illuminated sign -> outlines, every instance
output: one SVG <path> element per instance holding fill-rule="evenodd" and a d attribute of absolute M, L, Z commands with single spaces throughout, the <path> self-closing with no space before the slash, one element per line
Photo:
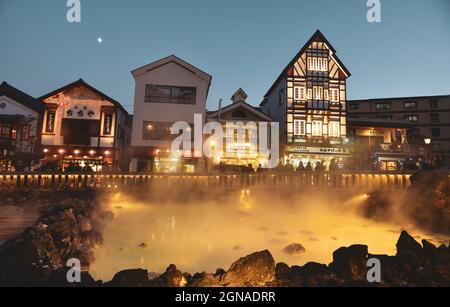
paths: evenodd
<path fill-rule="evenodd" d="M 297 146 L 287 146 L 286 148 L 286 152 L 293 153 L 301 153 L 322 154 L 349 154 L 350 150 L 348 148 L 338 147 L 319 147 Z"/>

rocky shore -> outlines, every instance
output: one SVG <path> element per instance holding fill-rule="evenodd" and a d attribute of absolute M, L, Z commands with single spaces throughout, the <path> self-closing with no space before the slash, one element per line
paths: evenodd
<path fill-rule="evenodd" d="M 112 287 L 228 287 L 239 286 L 264 287 L 384 286 L 450 286 L 450 247 L 443 245 L 437 247 L 424 239 L 420 245 L 408 232 L 402 232 L 397 244 L 397 252 L 395 256 L 369 254 L 367 245 L 359 245 L 340 248 L 333 253 L 333 262 L 327 265 L 313 262 L 308 263 L 303 266 L 289 266 L 283 263 L 276 263 L 269 250 L 257 252 L 237 260 L 227 271 L 219 269 L 214 273 L 203 272 L 192 275 L 182 272 L 172 263 L 162 275 L 155 274 L 143 269 L 133 269 L 118 272 L 110 282 L 95 281 L 88 273 L 89 264 L 94 260 L 93 249 L 103 242 L 101 232 L 102 224 L 113 218 L 111 213 L 102 211 L 94 195 L 84 192 L 66 192 L 61 195 L 54 195 L 45 201 L 51 205 L 43 206 L 42 216 L 36 224 L 0 246 L 0 286 Z M 83 270 L 81 283 L 67 283 L 66 274 L 69 269 L 66 265 L 67 260 L 72 258 L 80 259 Z M 367 262 L 371 258 L 377 258 L 381 263 L 381 283 L 370 284 L 366 277 L 368 271 Z"/>

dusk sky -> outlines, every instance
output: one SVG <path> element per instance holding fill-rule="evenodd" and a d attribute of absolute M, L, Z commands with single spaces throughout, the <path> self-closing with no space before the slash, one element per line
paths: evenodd
<path fill-rule="evenodd" d="M 338 56 L 350 71 L 348 99 L 402 96 L 450 94 L 450 0 L 382 0 L 381 23 L 369 23 L 366 18 L 367 9 L 366 0 L 327 1 L 283 0 L 272 1 L 262 0 L 166 0 L 162 1 L 142 0 L 82 0 L 81 23 L 69 23 L 66 19 L 66 0 L 0 0 L 0 81 L 5 81 L 33 96 L 38 97 L 80 78 L 119 101 L 131 112 L 134 96 L 134 81 L 130 72 L 134 69 L 169 55 L 174 54 L 212 75 L 213 79 L 207 105 L 209 110 L 216 109 L 221 97 L 228 103 L 234 91 L 241 87 L 249 94 L 248 102 L 257 106 L 265 93 L 281 71 L 317 29 L 321 30 L 335 48 Z M 101 36 L 103 43 L 96 41 Z"/>

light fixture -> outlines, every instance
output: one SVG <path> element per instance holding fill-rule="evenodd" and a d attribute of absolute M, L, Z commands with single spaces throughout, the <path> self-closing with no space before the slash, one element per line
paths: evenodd
<path fill-rule="evenodd" d="M 150 124 L 147 125 L 147 130 L 150 131 L 152 131 L 154 128 L 154 126 Z"/>
<path fill-rule="evenodd" d="M 42 151 L 45 153 L 48 153 L 49 151 L 50 150 L 46 148 Z"/>
<path fill-rule="evenodd" d="M 64 149 L 60 149 L 58 152 L 61 154 L 62 154 L 66 151 Z"/>
<path fill-rule="evenodd" d="M 94 150 L 90 150 L 89 153 L 90 155 L 94 155 L 95 153 L 95 151 Z"/>
<path fill-rule="evenodd" d="M 74 150 L 74 154 L 76 155 L 80 154 L 80 150 Z"/>
<path fill-rule="evenodd" d="M 106 151 L 104 152 L 106 156 L 110 155 L 110 152 L 108 151 Z"/>
<path fill-rule="evenodd" d="M 425 138 L 424 140 L 425 144 L 430 145 L 431 143 L 431 138 Z"/>

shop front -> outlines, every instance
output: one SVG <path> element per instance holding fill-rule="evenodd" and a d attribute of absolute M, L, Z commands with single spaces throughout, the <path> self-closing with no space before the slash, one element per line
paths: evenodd
<path fill-rule="evenodd" d="M 346 158 L 350 157 L 350 148 L 342 146 L 343 147 L 317 147 L 311 146 L 293 145 L 289 145 L 285 147 L 284 154 L 284 164 L 291 164 L 295 169 L 302 163 L 305 168 L 309 164 L 313 167 L 319 163 L 326 168 L 327 170 L 333 158 L 338 167 L 342 167 Z"/>

